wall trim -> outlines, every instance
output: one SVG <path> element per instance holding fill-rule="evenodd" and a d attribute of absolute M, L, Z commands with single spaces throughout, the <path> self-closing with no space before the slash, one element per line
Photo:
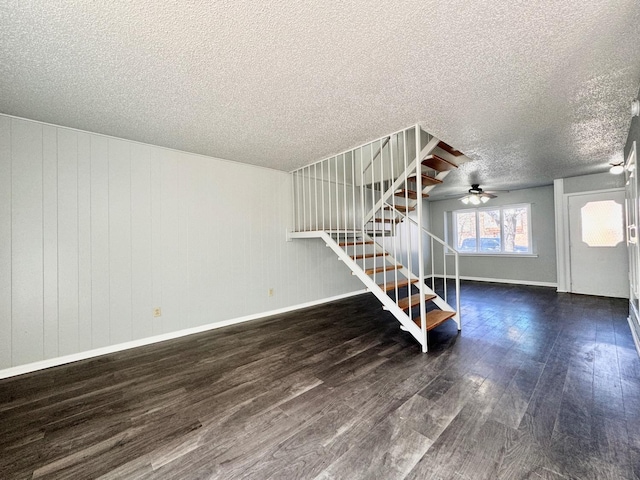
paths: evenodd
<path fill-rule="evenodd" d="M 148 345 L 220 328 L 246 322 L 251 321 L 323 304 L 367 293 L 368 289 L 363 289 L 344 294 L 273 310 L 199 326 L 144 338 L 122 343 L 44 360 L 0 370 L 0 380 L 44 369 L 75 362 L 134 348 Z"/>
<path fill-rule="evenodd" d="M 564 190 L 564 179 L 556 179 L 554 182 L 554 199 L 555 221 L 556 255 L 557 283 L 557 292 L 567 292 L 568 282 L 568 274 L 566 266 L 566 258 L 568 254 L 564 227 L 565 221 Z"/>
<path fill-rule="evenodd" d="M 547 282 L 528 280 L 505 279 L 482 277 L 462 276 L 461 274 L 460 279 L 463 280 L 483 282 L 498 283 L 521 285 L 532 286 L 539 286 L 546 287 L 557 288 L 558 284 L 554 282 Z M 444 275 L 436 274 L 434 278 L 444 278 Z M 455 279 L 455 275 L 447 275 L 447 279 Z M 429 277 L 425 277 L 425 281 Z"/>

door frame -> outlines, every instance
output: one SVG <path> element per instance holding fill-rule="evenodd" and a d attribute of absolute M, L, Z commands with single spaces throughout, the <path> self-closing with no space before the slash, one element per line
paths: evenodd
<path fill-rule="evenodd" d="M 560 244 L 557 253 L 558 285 L 557 292 L 563 292 L 572 293 L 570 244 L 569 225 L 569 197 L 603 193 L 620 192 L 625 193 L 624 187 L 617 187 L 608 189 L 584 191 L 564 194 L 561 195 L 561 215 L 556 214 L 556 228 L 560 228 L 559 235 Z M 625 232 L 625 241 L 626 239 L 626 230 Z M 625 208 L 623 203 L 623 209 Z"/>

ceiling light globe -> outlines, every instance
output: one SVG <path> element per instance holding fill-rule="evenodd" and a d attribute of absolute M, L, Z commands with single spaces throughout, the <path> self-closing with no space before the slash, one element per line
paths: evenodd
<path fill-rule="evenodd" d="M 469 197 L 467 196 L 461 198 L 461 202 L 466 205 L 469 203 Z"/>
<path fill-rule="evenodd" d="M 480 198 L 478 196 L 474 195 L 470 197 L 470 203 L 472 203 L 474 205 L 479 205 L 481 202 Z"/>
<path fill-rule="evenodd" d="M 619 174 L 623 173 L 624 169 L 625 168 L 621 165 L 623 164 L 615 164 L 617 165 L 612 165 L 609 171 L 612 174 Z"/>
<path fill-rule="evenodd" d="M 488 197 L 483 197 L 485 196 L 481 197 L 481 200 L 483 204 L 488 202 L 491 199 Z"/>

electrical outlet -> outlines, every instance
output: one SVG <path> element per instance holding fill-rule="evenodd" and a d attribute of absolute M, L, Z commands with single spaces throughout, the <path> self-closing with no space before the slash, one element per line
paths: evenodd
<path fill-rule="evenodd" d="M 153 317 L 160 317 L 162 313 L 161 312 L 161 307 L 157 307 L 153 309 Z"/>
<path fill-rule="evenodd" d="M 273 288 L 269 288 L 268 291 L 268 296 L 271 297 L 274 295 L 274 290 Z"/>

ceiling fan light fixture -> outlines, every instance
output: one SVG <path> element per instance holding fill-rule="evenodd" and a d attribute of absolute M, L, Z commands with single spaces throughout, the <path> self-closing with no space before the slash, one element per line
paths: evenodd
<path fill-rule="evenodd" d="M 474 205 L 479 205 L 481 202 L 481 198 L 478 196 L 480 195 L 470 195 L 469 202 Z"/>
<path fill-rule="evenodd" d="M 491 198 L 495 198 L 496 196 L 492 194 L 486 193 L 479 187 L 479 184 L 472 184 L 472 188 L 468 190 L 468 194 L 460 198 L 461 202 L 466 205 L 469 204 L 476 206 L 487 203 Z"/>

